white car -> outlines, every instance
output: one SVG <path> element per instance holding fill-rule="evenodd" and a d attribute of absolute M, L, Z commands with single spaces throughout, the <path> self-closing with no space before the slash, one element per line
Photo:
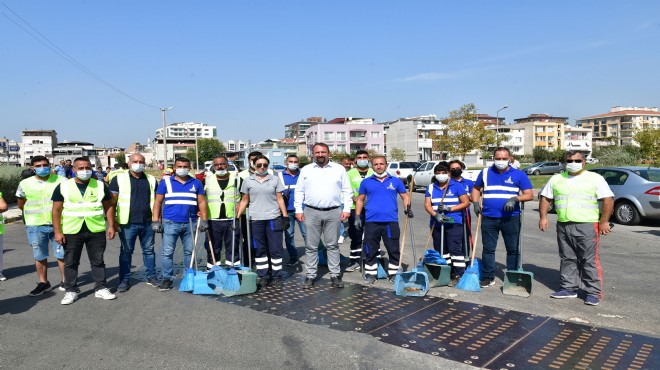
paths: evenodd
<path fill-rule="evenodd" d="M 590 157 L 586 159 L 586 163 L 589 164 L 595 164 L 599 163 L 599 159 Z"/>
<path fill-rule="evenodd" d="M 428 187 L 431 183 L 434 176 L 434 169 L 437 164 L 442 161 L 427 161 L 429 162 L 422 163 L 413 174 L 414 181 L 416 189 L 420 188 L 424 188 Z M 462 177 L 474 181 L 477 177 L 481 170 L 463 170 Z"/>

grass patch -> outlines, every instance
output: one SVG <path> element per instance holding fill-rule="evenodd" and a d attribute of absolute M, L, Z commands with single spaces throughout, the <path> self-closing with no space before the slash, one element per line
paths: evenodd
<path fill-rule="evenodd" d="M 528 175 L 534 189 L 542 189 L 552 176 L 553 175 Z"/>

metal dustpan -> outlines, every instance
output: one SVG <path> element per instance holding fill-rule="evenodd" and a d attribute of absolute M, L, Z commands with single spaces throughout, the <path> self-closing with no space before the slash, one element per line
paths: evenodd
<path fill-rule="evenodd" d="M 410 230 L 411 244 L 413 260 L 412 266 L 414 266 L 411 271 L 401 273 L 396 275 L 394 285 L 395 293 L 396 295 L 403 296 L 421 297 L 426 295 L 429 289 L 429 277 L 423 270 L 422 266 L 417 265 L 417 262 L 415 248 L 415 242 L 413 229 L 411 226 Z"/>
<path fill-rule="evenodd" d="M 514 271 L 507 271 L 504 277 L 503 294 L 524 297 L 530 297 L 532 292 L 534 277 L 532 272 L 523 271 L 522 266 L 522 235 L 524 215 L 524 207 L 521 203 L 521 213 L 520 222 L 521 224 L 519 238 L 519 249 L 518 268 Z"/>

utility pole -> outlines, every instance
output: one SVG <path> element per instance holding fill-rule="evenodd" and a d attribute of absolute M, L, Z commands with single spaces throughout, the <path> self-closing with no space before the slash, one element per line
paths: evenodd
<path fill-rule="evenodd" d="M 162 113 L 163 135 L 163 147 L 164 159 L 163 163 L 164 165 L 163 170 L 167 169 L 167 145 L 166 132 L 167 134 L 166 125 L 166 111 L 173 109 L 175 107 L 171 106 L 173 107 L 164 108 L 160 108 L 160 109 Z"/>

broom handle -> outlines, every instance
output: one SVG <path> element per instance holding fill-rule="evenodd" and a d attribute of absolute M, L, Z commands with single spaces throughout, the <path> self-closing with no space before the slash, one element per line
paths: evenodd
<path fill-rule="evenodd" d="M 212 234 L 207 229 L 206 233 L 209 243 L 209 248 L 212 259 L 214 265 L 216 265 L 216 259 L 214 253 L 213 245 L 212 240 Z"/>
<path fill-rule="evenodd" d="M 434 229 L 436 223 L 435 219 L 433 223 L 428 237 L 427 240 L 425 247 L 425 251 L 426 250 L 430 249 L 428 248 Z M 443 204 L 444 200 L 448 187 L 449 183 L 448 183 L 446 188 L 444 189 L 438 209 L 439 209 L 439 206 Z M 435 211 L 438 212 L 440 211 Z"/>
<path fill-rule="evenodd" d="M 477 225 L 475 233 L 474 241 L 472 245 L 472 251 L 471 262 L 470 267 L 473 267 L 475 256 L 476 246 L 478 241 L 480 226 L 481 228 L 481 223 L 483 211 L 483 209 L 482 209 L 478 216 Z M 482 205 L 482 199 L 480 194 L 479 203 L 481 207 Z"/>
<path fill-rule="evenodd" d="M 403 254 L 405 249 L 405 238 L 408 224 L 409 220 L 409 218 L 406 214 L 406 218 L 404 222 L 404 226 L 403 233 L 401 239 L 399 262 L 398 268 L 401 269 L 402 265 L 403 258 Z M 409 207 L 412 201 L 412 194 L 414 187 L 414 177 L 411 176 L 409 182 L 409 189 L 408 193 L 409 197 Z M 414 248 L 414 244 L 412 247 Z"/>
<path fill-rule="evenodd" d="M 194 238 L 193 250 L 192 251 L 191 260 L 189 268 L 193 269 L 192 268 L 193 266 L 193 263 L 195 263 L 195 255 L 197 240 L 199 230 L 200 218 L 198 217 L 196 230 Z M 191 234 L 192 232 L 192 222 L 191 224 Z"/>

